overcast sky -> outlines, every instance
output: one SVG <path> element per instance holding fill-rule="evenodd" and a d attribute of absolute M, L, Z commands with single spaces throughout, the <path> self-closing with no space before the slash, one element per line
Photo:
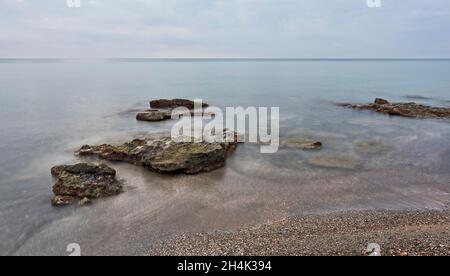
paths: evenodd
<path fill-rule="evenodd" d="M 43 57 L 56 58 L 109 58 L 132 57 L 246 57 L 299 58 L 392 57 L 450 57 L 450 0 L 381 0 L 382 8 L 368 8 L 366 0 L 81 0 L 82 8 L 68 8 L 65 0 L 0 0 L 0 57 L 7 58 Z"/>

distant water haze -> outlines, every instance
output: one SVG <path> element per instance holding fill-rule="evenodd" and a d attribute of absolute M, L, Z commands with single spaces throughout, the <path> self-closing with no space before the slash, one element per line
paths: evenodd
<path fill-rule="evenodd" d="M 150 245 L 172 234 L 187 231 L 230 230 L 280 219 L 287 216 L 361 210 L 419 210 L 448 208 L 450 199 L 450 122 L 391 117 L 364 111 L 347 110 L 334 104 L 344 102 L 367 103 L 379 97 L 394 101 L 410 101 L 437 106 L 450 106 L 450 60 L 206 60 L 51 60 L 0 60 L 0 146 L 2 154 L 0 161 L 0 254 L 43 255 L 65 254 L 66 246 L 74 242 L 80 244 L 84 254 L 143 254 Z M 322 141 L 324 148 L 318 152 L 282 150 L 275 154 L 261 154 L 258 145 L 242 144 L 223 169 L 194 176 L 170 176 L 157 174 L 127 164 L 107 163 L 118 171 L 118 178 L 125 180 L 125 193 L 113 198 L 97 201 L 92 206 L 55 209 L 50 206 L 52 180 L 49 169 L 55 165 L 79 162 L 72 153 L 83 144 L 120 143 L 148 133 L 170 132 L 173 121 L 155 123 L 139 122 L 134 118 L 137 112 L 148 108 L 148 100 L 157 98 L 178 98 L 201 99 L 216 107 L 249 106 L 280 107 L 280 133 L 282 139 L 298 137 Z M 351 168 L 330 168 L 317 166 L 310 159 L 331 157 L 347 159 L 356 165 Z"/>

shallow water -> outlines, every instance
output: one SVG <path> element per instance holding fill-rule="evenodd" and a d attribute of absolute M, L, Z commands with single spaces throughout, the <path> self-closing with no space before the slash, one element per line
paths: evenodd
<path fill-rule="evenodd" d="M 37 255 L 68 254 L 64 251 L 69 243 L 80 243 L 83 254 L 144 254 L 153 242 L 181 231 L 231 230 L 279 219 L 291 215 L 377 209 L 402 210 L 447 209 L 450 201 L 450 123 L 445 121 L 398 118 L 335 107 L 336 102 L 368 102 L 379 96 L 394 101 L 412 101 L 439 106 L 450 106 L 450 61 L 190 61 L 66 61 L 50 62 L 0 61 L 0 145 L 2 156 L 0 163 L 0 254 Z M 53 165 L 78 162 L 72 152 L 83 144 L 118 143 L 144 133 L 157 133 L 170 130 L 173 122 L 149 123 L 135 121 L 136 110 L 146 109 L 149 98 L 201 98 L 216 106 L 280 106 L 281 137 L 301 137 L 323 141 L 325 147 L 319 152 L 280 150 L 277 154 L 261 155 L 257 145 L 241 145 L 223 169 L 195 176 L 162 176 L 127 164 L 110 163 L 126 183 L 126 192 L 119 196 L 99 201 L 88 207 L 51 208 L 50 204 L 52 180 L 49 170 Z M 358 164 L 354 169 L 336 169 L 313 166 L 308 160 L 317 157 L 335 156 L 352 160 Z M 376 149 L 364 147 L 368 143 L 376 145 Z"/>

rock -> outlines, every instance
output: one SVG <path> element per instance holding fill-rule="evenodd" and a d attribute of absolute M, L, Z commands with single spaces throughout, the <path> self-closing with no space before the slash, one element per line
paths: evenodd
<path fill-rule="evenodd" d="M 190 100 L 182 99 L 176 99 L 170 100 L 162 99 L 160 100 L 154 100 L 150 101 L 150 105 L 151 109 L 146 111 L 140 112 L 137 114 L 136 119 L 140 121 L 145 121 L 154 122 L 168 120 L 173 118 L 179 118 L 184 115 L 181 113 L 176 114 L 172 112 L 176 108 L 181 107 L 185 107 L 189 109 L 191 113 L 191 116 L 215 116 L 211 113 L 201 113 L 197 114 L 194 110 L 195 106 L 195 102 Z M 209 106 L 208 104 L 202 102 L 202 107 L 203 109 Z"/>
<path fill-rule="evenodd" d="M 300 138 L 290 138 L 292 139 L 288 139 L 281 142 L 281 147 L 297 149 L 306 150 L 319 150 L 321 149 L 323 145 L 321 142 L 317 141 L 313 141 L 307 140 Z"/>
<path fill-rule="evenodd" d="M 381 113 L 393 116 L 398 116 L 414 118 L 430 119 L 433 118 L 438 119 L 436 118 L 450 119 L 450 108 L 436 107 L 432 107 L 418 104 L 414 103 L 390 103 L 386 100 L 382 99 L 376 99 L 374 103 L 366 105 L 344 104 L 340 104 L 340 106 L 356 109 L 365 110 L 371 110 L 378 113 Z"/>
<path fill-rule="evenodd" d="M 146 111 L 140 112 L 137 114 L 136 119 L 140 121 L 145 121 L 154 122 L 167 120 L 174 119 L 178 119 L 182 117 L 184 115 L 181 113 L 175 113 L 174 110 L 170 109 L 151 109 Z M 215 114 L 208 112 L 197 113 L 196 114 L 194 110 L 191 110 L 190 113 L 191 116 L 206 116 L 213 117 Z"/>
<path fill-rule="evenodd" d="M 185 107 L 189 109 L 194 109 L 194 101 L 183 99 L 174 99 L 170 100 L 164 99 L 160 99 L 158 100 L 154 100 L 150 101 L 150 104 L 151 108 L 164 109 L 173 109 L 179 107 Z M 208 104 L 204 103 L 202 103 L 202 107 L 205 108 L 209 106 Z"/>
<path fill-rule="evenodd" d="M 227 156 L 235 150 L 237 146 L 237 141 L 220 143 L 194 142 L 176 142 L 170 137 L 150 137 L 145 139 L 137 139 L 119 146 L 108 145 L 92 146 L 84 146 L 76 153 L 82 156 L 96 156 L 102 159 L 114 161 L 121 161 L 143 166 L 153 171 L 164 173 L 177 173 L 196 174 L 202 172 L 207 172 L 224 166 L 226 161 Z"/>
<path fill-rule="evenodd" d="M 347 169 L 352 170 L 357 168 L 360 164 L 360 162 L 356 160 L 349 157 L 335 156 L 328 156 L 322 155 L 324 156 L 315 156 L 308 159 L 308 163 L 311 165 L 320 167 L 329 168 Z"/>
<path fill-rule="evenodd" d="M 167 120 L 172 118 L 172 114 L 171 110 L 150 110 L 142 112 L 141 112 L 137 114 L 136 119 L 140 121 L 153 121 L 151 122 Z"/>
<path fill-rule="evenodd" d="M 122 186 L 115 178 L 116 174 L 115 170 L 103 164 L 99 165 L 81 163 L 71 166 L 56 166 L 51 169 L 51 174 L 58 180 L 53 187 L 53 190 L 55 196 L 52 201 L 53 206 L 61 206 L 71 204 L 81 199 L 81 203 L 86 204 L 88 200 L 101 198 L 116 195 L 122 192 Z"/>
<path fill-rule="evenodd" d="M 80 150 L 75 153 L 80 156 L 97 156 L 103 159 L 111 161 L 122 161 L 133 164 L 140 164 L 144 149 L 144 148 L 147 143 L 144 139 L 136 139 L 131 142 L 116 146 L 105 144 L 97 146 L 92 146 L 86 145 L 82 146 Z"/>
<path fill-rule="evenodd" d="M 386 100 L 380 98 L 376 98 L 374 103 L 377 105 L 386 105 L 390 103 Z"/>

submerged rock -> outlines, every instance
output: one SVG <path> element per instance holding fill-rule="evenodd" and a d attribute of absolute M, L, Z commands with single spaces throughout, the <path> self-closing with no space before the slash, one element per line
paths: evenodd
<path fill-rule="evenodd" d="M 98 165 L 82 163 L 70 166 L 56 166 L 51 169 L 51 174 L 58 180 L 53 187 L 53 190 L 55 196 L 52 200 L 52 205 L 57 206 L 62 206 L 72 204 L 79 200 L 81 204 L 87 204 L 92 199 L 96 199 L 116 195 L 122 192 L 122 186 L 115 178 L 116 174 L 115 170 L 103 164 Z"/>
<path fill-rule="evenodd" d="M 365 105 L 345 104 L 340 105 L 346 107 L 355 109 L 366 110 L 371 110 L 375 112 L 380 113 L 387 114 L 393 116 L 398 116 L 414 118 L 424 118 L 422 119 L 439 118 L 450 119 L 450 108 L 436 107 L 432 107 L 424 105 L 413 103 L 391 103 L 386 100 L 382 99 L 376 99 L 374 103 Z"/>
<path fill-rule="evenodd" d="M 193 142 L 176 142 L 170 137 L 151 137 L 146 139 L 137 139 L 119 146 L 108 145 L 92 146 L 84 146 L 76 153 L 81 156 L 96 156 L 102 159 L 114 161 L 121 161 L 143 166 L 153 171 L 164 173 L 177 173 L 196 174 L 202 172 L 207 172 L 224 166 L 228 155 L 235 150 L 238 141 L 221 143 Z"/>
<path fill-rule="evenodd" d="M 315 156 L 308 159 L 308 163 L 311 165 L 321 167 L 328 168 L 347 169 L 351 170 L 355 169 L 360 165 L 359 161 L 349 157 L 337 156 L 327 156 L 323 155 L 321 156 Z"/>
<path fill-rule="evenodd" d="M 372 155 L 381 154 L 385 153 L 391 150 L 391 147 L 379 141 L 373 140 L 369 140 L 367 141 L 358 141 L 353 144 L 356 152 L 363 154 L 368 154 Z"/>
<path fill-rule="evenodd" d="M 280 144 L 281 147 L 297 149 L 306 150 L 319 150 L 322 148 L 323 144 L 319 141 L 315 141 L 307 140 L 300 138 L 291 138 L 286 140 L 282 140 Z"/>

